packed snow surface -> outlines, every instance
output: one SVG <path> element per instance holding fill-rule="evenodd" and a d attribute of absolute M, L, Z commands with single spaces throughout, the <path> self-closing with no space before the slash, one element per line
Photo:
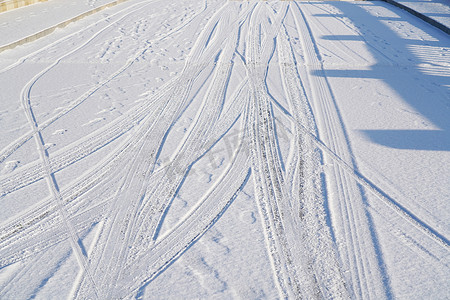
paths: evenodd
<path fill-rule="evenodd" d="M 0 299 L 285 299 L 449 299 L 450 269 L 450 39 L 446 34 L 402 10 L 380 1 L 372 2 L 316 1 L 130 0 L 73 23 L 38 40 L 0 53 Z M 86 6 L 100 5 L 107 1 L 83 1 Z"/>

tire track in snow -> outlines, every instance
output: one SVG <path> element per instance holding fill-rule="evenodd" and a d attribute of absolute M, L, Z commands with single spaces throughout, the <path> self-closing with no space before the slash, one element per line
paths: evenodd
<path fill-rule="evenodd" d="M 269 97 L 265 80 L 267 75 L 269 65 L 274 55 L 277 35 L 280 30 L 287 11 L 287 6 L 284 2 L 281 10 L 269 25 L 262 26 L 269 29 L 265 34 L 265 41 L 259 41 L 260 35 L 255 31 L 261 27 L 257 24 L 261 20 L 269 20 L 260 15 L 262 10 L 267 8 L 264 3 L 259 3 L 258 10 L 250 21 L 249 30 L 247 37 L 248 52 L 246 50 L 246 63 L 247 75 L 250 79 L 251 96 L 250 101 L 250 118 L 251 130 L 250 135 L 252 146 L 252 167 L 255 190 L 258 207 L 262 220 L 270 259 L 272 263 L 275 279 L 281 298 L 317 297 L 318 291 L 317 283 L 305 264 L 301 265 L 293 254 L 286 233 L 285 222 L 281 206 L 287 197 L 280 159 L 278 155 L 276 137 L 274 129 L 274 119 L 272 115 Z M 270 47 L 262 47 L 266 42 Z"/>
<path fill-rule="evenodd" d="M 140 126 L 140 130 L 138 131 L 124 143 L 114 152 L 99 163 L 77 182 L 65 190 L 63 192 L 63 198 L 66 199 L 68 207 L 73 209 L 76 205 L 81 206 L 89 204 L 85 198 L 85 200 L 79 199 L 81 195 L 101 183 L 108 183 L 107 179 L 111 177 L 110 173 L 118 169 L 124 169 L 130 157 L 134 157 L 136 150 L 134 145 L 145 137 L 145 132 L 155 124 L 147 121 L 145 127 L 144 125 Z M 42 220 L 46 219 L 49 211 L 43 209 L 51 204 L 51 199 L 48 200 L 38 210 L 34 209 L 24 216 L 20 216 L 17 221 L 9 223 L 8 228 L 14 233 L 16 233 L 18 224 L 21 229 L 24 220 L 28 219 L 30 221 L 24 222 L 28 225 L 33 225 Z M 155 119 L 157 114 L 149 114 L 146 119 L 147 120 Z M 12 234 L 8 233 L 2 236 L 2 241 L 10 235 Z M 109 187 L 109 185 L 105 187 L 100 188 L 106 191 Z M 73 203 L 75 199 L 79 200 L 75 203 Z M 113 177 L 118 175 L 112 175 Z"/>
<path fill-rule="evenodd" d="M 143 139 L 142 134 L 137 133 L 125 143 L 118 152 L 113 155 L 105 161 L 100 163 L 98 166 L 79 182 L 64 191 L 64 197 L 68 202 L 68 206 L 73 208 L 76 205 L 80 206 L 79 198 L 76 204 L 72 201 L 80 197 L 82 193 L 81 189 L 91 189 L 94 181 L 96 186 L 102 182 L 105 183 L 104 176 L 108 177 L 110 172 L 125 167 L 125 166 L 120 167 L 120 164 L 124 164 L 129 158 L 135 156 L 133 145 L 137 143 L 141 139 Z M 1 240 L 9 244 L 7 238 L 13 234 L 17 233 L 17 227 L 21 228 L 23 227 L 22 223 L 29 225 L 34 225 L 41 220 L 47 220 L 49 211 L 48 207 L 45 211 L 43 207 L 47 207 L 51 204 L 48 202 L 40 208 L 38 212 L 32 211 L 26 217 L 30 221 L 23 222 L 25 217 L 21 216 L 18 221 L 12 222 L 8 225 L 10 233 L 4 234 Z M 148 115 L 149 119 L 156 119 L 156 115 Z M 107 190 L 110 187 L 102 187 L 103 190 Z M 30 236 L 26 233 L 24 233 L 27 239 Z M 149 130 L 146 126 L 142 131 Z M 103 178 L 99 182 L 98 178 Z"/>
<path fill-rule="evenodd" d="M 78 106 L 99 89 L 105 85 L 124 71 L 134 62 L 134 59 L 127 61 L 126 64 L 107 79 L 96 85 L 74 101 L 72 101 L 70 105 L 56 115 L 39 124 L 39 131 L 44 129 Z M 51 70 L 56 66 L 64 59 L 75 53 L 89 44 L 102 33 L 130 15 L 142 9 L 142 7 L 138 8 L 126 13 L 118 19 L 102 28 L 90 37 L 83 43 L 79 46 L 58 58 L 48 67 L 42 71 L 42 75 L 43 75 Z M 24 144 L 33 137 L 33 132 L 29 132 L 20 137 L 15 141 L 5 148 L 0 151 L 0 162 L 1 163 Z M 43 48 L 20 59 L 18 63 L 4 69 L 0 73 L 8 71 L 14 67 L 21 64 L 31 57 L 43 52 Z M 87 30 L 87 28 L 85 28 L 77 32 L 55 42 L 44 48 L 46 49 L 80 33 Z M 93 24 L 96 25 L 110 18 L 141 4 L 141 2 L 130 7 L 128 7 L 113 15 Z M 144 2 L 150 2 L 148 5 L 157 0 L 148 0 Z M 143 54 L 140 50 L 136 58 Z M 94 25 L 92 25 L 87 27 L 89 28 Z"/>
<path fill-rule="evenodd" d="M 130 288 L 121 285 L 117 292 L 116 298 L 129 297 L 133 293 L 153 280 L 187 250 L 212 226 L 216 223 L 244 187 L 250 175 L 250 171 L 248 159 L 245 149 L 245 135 L 246 129 L 243 130 L 244 134 L 241 138 L 240 144 L 233 157 L 227 169 L 218 181 L 189 213 L 184 217 L 170 231 L 165 233 L 149 250 L 137 259 L 123 271 L 121 279 L 118 284 L 131 281 L 135 282 Z M 136 283 L 135 278 L 140 278 Z M 244 115 L 244 125 L 246 123 Z"/>
<path fill-rule="evenodd" d="M 114 236 L 114 242 L 107 241 L 112 244 L 114 248 L 112 256 L 105 257 L 101 255 L 99 265 L 103 265 L 110 262 L 110 268 L 117 268 L 117 266 L 123 265 L 128 251 L 128 243 L 132 229 L 135 223 L 139 214 L 137 209 L 143 209 L 139 202 L 148 203 L 150 207 L 155 207 L 161 199 L 157 198 L 151 198 L 147 199 L 145 188 L 149 184 L 148 176 L 152 173 L 154 163 L 157 158 L 158 149 L 164 144 L 165 137 L 181 114 L 187 101 L 189 93 L 197 76 L 203 71 L 202 64 L 193 64 L 194 59 L 200 54 L 204 55 L 207 62 L 214 57 L 214 48 L 208 49 L 204 54 L 200 47 L 195 45 L 191 54 L 192 60 L 188 59 L 187 66 L 182 74 L 186 79 L 185 83 L 175 88 L 170 101 L 168 101 L 162 112 L 158 117 L 158 126 L 155 126 L 156 131 L 150 132 L 146 139 L 149 149 L 145 151 L 148 157 L 143 157 L 135 160 L 138 171 L 133 172 L 134 176 L 131 177 L 128 189 L 123 189 L 127 191 L 127 199 L 135 200 L 134 204 L 127 203 L 128 213 L 118 220 L 125 220 L 118 223 L 113 221 L 112 226 L 116 227 L 112 232 L 120 232 Z M 109 284 L 114 285 L 114 279 L 110 280 L 105 278 L 102 285 L 107 293 Z M 213 26 L 212 30 L 214 30 L 216 25 L 217 19 L 208 23 Z M 201 34 L 199 39 L 205 39 L 206 34 Z M 124 206 L 124 209 L 119 209 L 119 214 L 126 210 Z M 78 297 L 83 297 L 84 293 L 82 290 Z M 109 274 L 109 272 L 102 271 L 103 274 Z M 132 194 L 129 189 L 133 190 Z"/>
<path fill-rule="evenodd" d="M 312 134 L 310 138 L 313 138 L 318 146 L 323 150 L 330 155 L 331 159 L 345 171 L 350 176 L 357 182 L 364 187 L 390 208 L 406 221 L 418 229 L 423 234 L 438 244 L 446 249 L 450 249 L 450 243 L 445 237 L 414 215 L 414 214 L 398 203 L 368 179 L 361 174 L 353 167 L 345 161 L 332 150 L 322 141 Z"/>
<path fill-rule="evenodd" d="M 167 167 L 167 171 L 163 173 L 161 178 L 152 182 L 153 188 L 145 193 L 145 197 L 150 205 L 143 206 L 140 210 L 139 219 L 134 227 L 137 234 L 133 244 L 136 250 L 129 255 L 134 256 L 139 256 L 139 251 L 145 251 L 152 243 L 151 238 L 155 239 L 157 234 L 158 229 L 161 225 L 166 211 L 170 205 L 170 203 L 183 183 L 191 166 L 212 147 L 211 143 L 216 143 L 216 138 L 219 139 L 232 123 L 235 115 L 240 112 L 238 111 L 228 115 L 216 127 L 215 124 L 219 118 L 221 112 L 227 85 L 233 65 L 228 62 L 232 60 L 234 45 L 230 41 L 222 52 L 217 63 L 215 73 L 209 91 L 204 98 L 204 103 L 199 112 L 198 117 L 189 133 L 186 135 L 186 139 L 182 141 L 172 161 Z M 206 42 L 208 46 L 211 41 L 212 34 L 216 29 L 223 32 L 217 36 L 225 36 L 223 34 L 227 24 L 218 24 L 215 20 L 211 24 L 211 30 L 206 30 L 205 36 L 209 36 Z M 221 12 L 222 19 L 232 15 L 233 11 L 228 11 L 227 13 Z M 224 42 L 217 41 L 219 46 Z M 235 37 L 229 39 L 233 42 Z"/>
<path fill-rule="evenodd" d="M 434 240 L 438 243 L 446 248 L 450 248 L 450 243 L 447 238 L 446 238 L 431 226 L 430 226 L 420 219 L 410 211 L 404 207 L 394 199 L 388 195 L 381 189 L 367 178 L 362 175 L 353 167 L 338 157 L 335 157 L 335 161 L 348 171 L 350 175 L 354 177 L 358 182 L 379 199 L 408 222 L 419 229 L 423 233 Z M 359 36 L 363 40 L 365 44 L 379 54 L 391 65 L 397 65 L 397 63 L 387 56 L 379 49 L 365 38 L 358 30 L 346 22 L 334 16 L 332 12 L 318 5 L 311 3 L 311 5 L 331 15 L 335 19 L 341 22 L 350 30 Z M 324 26 L 320 21 L 320 19 L 315 19 L 323 28 Z M 324 151 L 328 151 L 331 149 L 324 149 Z M 333 156 L 337 156 L 334 152 Z"/>
<path fill-rule="evenodd" d="M 288 206 L 284 204 L 284 214 L 289 216 L 286 220 L 291 220 L 291 227 L 302 227 L 302 231 L 298 230 L 305 245 L 299 245 L 292 248 L 299 249 L 304 249 L 309 255 L 302 258 L 312 267 L 311 271 L 317 279 L 321 292 L 321 296 L 326 299 L 336 297 L 349 297 L 342 274 L 337 263 L 337 256 L 332 241 L 330 230 L 326 224 L 324 206 L 325 199 L 320 188 L 321 182 L 319 171 L 320 167 L 319 157 L 314 153 L 318 147 L 310 140 L 309 136 L 304 134 L 298 124 L 312 132 L 316 131 L 313 118 L 303 85 L 297 70 L 297 63 L 285 28 L 279 35 L 277 40 L 279 63 L 283 83 L 286 96 L 290 103 L 292 113 L 294 130 L 293 156 L 287 169 L 287 182 L 292 182 L 291 193 L 292 203 Z M 294 239 L 293 244 L 300 239 Z"/>
<path fill-rule="evenodd" d="M 77 142 L 71 149 L 64 148 L 53 155 L 52 163 L 54 173 L 89 155 L 128 131 L 150 111 L 152 100 L 131 110 L 124 116 L 117 121 L 113 121 L 110 127 L 102 128 L 97 131 L 97 135 L 84 142 L 88 145 Z M 39 124 L 39 130 L 42 131 L 81 104 L 97 91 L 131 67 L 140 57 L 146 53 L 152 43 L 164 40 L 176 33 L 189 24 L 194 19 L 206 11 L 206 6 L 204 9 L 193 16 L 193 17 L 163 36 L 147 42 L 144 46 L 141 46 L 132 58 L 127 61 L 124 65 L 114 72 L 107 78 L 94 86 L 72 102 L 70 105 L 56 115 Z M 43 177 L 43 171 L 32 162 L 31 164 L 18 169 L 17 172 L 7 176 L 0 177 L 1 194 L 6 194 L 12 192 L 36 181 Z M 47 72 L 57 65 L 60 61 L 74 53 L 89 43 L 105 30 L 131 14 L 142 9 L 141 7 L 128 13 L 116 21 L 110 24 L 95 34 L 90 38 L 84 44 L 59 58 L 54 64 L 47 68 Z M 2 150 L 0 154 L 0 163 L 29 140 L 33 136 L 31 132 L 21 137 L 9 146 Z M 167 85 L 166 89 L 171 89 L 175 85 L 173 80 Z"/>
<path fill-rule="evenodd" d="M 360 189 L 352 177 L 347 174 L 340 166 L 336 166 L 332 171 L 327 174 L 329 177 L 327 181 L 329 188 L 336 196 L 330 199 L 338 211 L 332 216 L 336 228 L 339 250 L 342 261 L 346 267 L 350 269 L 350 279 L 354 297 L 383 299 L 387 297 L 387 292 L 382 276 L 367 218 L 363 200 Z M 343 125 L 336 107 L 332 93 L 325 76 L 319 54 L 306 19 L 299 4 L 295 3 L 298 13 L 293 14 L 297 29 L 300 35 L 305 53 L 305 57 L 308 68 L 308 75 L 312 88 L 314 103 L 318 117 L 317 121 L 321 138 L 326 143 L 330 145 L 330 149 L 345 161 L 352 162 L 352 157 Z M 325 163 L 331 158 L 326 154 Z"/>
<path fill-rule="evenodd" d="M 229 68 L 231 66 L 226 66 Z M 228 75 L 226 76 L 225 77 L 225 78 L 226 79 Z M 227 80 L 224 80 L 224 82 L 225 81 Z M 226 73 L 225 72 L 225 74 L 226 74 Z M 219 92 L 219 94 L 220 94 L 220 93 Z"/>
<path fill-rule="evenodd" d="M 61 268 L 70 261 L 73 252 L 70 244 L 64 243 L 60 243 L 52 246 L 48 251 L 39 253 L 39 254 L 27 261 L 23 262 L 23 267 L 18 269 L 10 279 L 2 285 L 0 285 L 0 297 L 3 299 L 33 299 L 45 285 L 45 283 L 49 280 L 58 272 L 60 272 Z M 88 235 L 94 226 L 92 226 L 84 231 L 80 238 L 84 239 Z M 18 285 L 21 287 L 27 287 L 18 290 L 13 286 Z M 37 270 L 40 276 L 36 276 L 35 271 Z"/>
<path fill-rule="evenodd" d="M 51 250 L 65 253 L 61 256 L 55 256 L 53 251 L 42 253 L 32 260 L 25 262 L 25 266 L 18 271 L 11 282 L 0 291 L 0 297 L 3 299 L 33 299 L 42 287 L 42 283 L 46 281 L 56 273 L 63 263 L 67 262 L 72 252 L 70 245 L 66 245 L 62 243 L 56 246 Z M 33 276 L 33 269 L 38 269 L 42 276 Z M 19 289 L 15 288 L 16 284 L 24 288 Z"/>
<path fill-rule="evenodd" d="M 25 260 L 31 256 L 38 254 L 57 244 L 70 238 L 69 234 L 56 225 L 59 223 L 59 213 L 56 206 L 45 220 L 28 227 L 22 234 L 25 237 L 18 237 L 14 236 L 9 239 L 2 242 L 0 253 L 1 255 L 0 266 L 4 267 L 16 262 Z M 69 220 L 78 233 L 83 232 L 94 224 L 100 221 L 103 217 L 109 202 L 106 201 L 85 211 L 75 214 L 70 214 Z"/>
<path fill-rule="evenodd" d="M 162 98 L 166 96 L 167 93 L 173 86 L 181 84 L 180 80 L 172 80 L 171 83 L 166 86 L 166 93 L 158 93 L 147 101 L 151 105 L 135 107 L 130 114 L 124 116 L 121 121 L 128 122 L 132 124 L 124 124 L 124 122 L 120 122 L 107 126 L 106 130 L 103 128 L 98 132 L 94 134 L 94 137 L 89 137 L 81 142 L 77 143 L 73 147 L 71 154 L 70 149 L 63 149 L 59 152 L 60 156 L 56 155 L 56 160 L 49 159 L 53 167 L 52 171 L 55 172 L 60 170 L 64 167 L 63 163 L 67 165 L 74 163 L 73 159 L 69 156 L 75 156 L 75 161 L 84 157 L 84 154 L 80 154 L 83 149 L 93 144 L 94 148 L 89 150 L 91 152 L 95 151 L 99 147 L 109 143 L 112 140 L 108 139 L 99 142 L 96 138 L 102 138 L 109 136 L 108 131 L 112 126 L 114 130 L 113 130 L 112 134 L 120 135 L 116 129 L 125 127 L 126 131 L 130 130 L 129 126 L 136 126 L 143 119 L 153 118 L 151 114 L 155 108 L 155 103 L 160 103 Z M 111 164 L 121 155 L 123 156 L 131 144 L 135 142 L 136 137 L 129 139 L 128 144 L 126 143 L 121 146 L 123 149 L 109 156 L 109 159 L 105 161 L 97 168 L 97 173 L 99 169 L 103 173 L 101 173 L 95 177 L 99 178 L 103 177 L 108 173 L 104 171 L 111 168 Z M 72 195 L 65 195 L 65 198 L 69 198 L 73 200 L 74 197 L 79 196 L 81 189 L 77 190 L 72 187 L 66 193 Z M 21 221 L 26 218 L 33 219 L 41 219 L 48 212 L 42 213 L 40 217 L 33 216 L 34 212 L 30 212 L 29 214 L 21 215 L 19 221 Z M 92 175 L 84 180 L 84 185 L 92 185 L 92 183 L 97 181 Z M 9 224 L 2 228 L 3 230 L 9 226 L 14 233 L 16 230 L 17 221 L 9 222 Z M 25 176 L 22 174 L 18 174 L 19 178 L 22 177 L 35 178 L 30 181 L 34 181 L 39 179 L 29 173 Z M 8 181 L 15 183 L 19 180 L 15 177 L 9 177 Z M 139 120 L 132 114 L 136 114 L 139 113 Z M 40 209 L 45 205 L 49 206 L 48 201 L 39 208 Z M 9 234 L 3 235 L 2 240 L 9 235 Z M 80 186 L 81 182 L 76 185 Z M 56 164 L 60 167 L 55 167 Z M 116 137 L 112 137 L 113 140 Z"/>
<path fill-rule="evenodd" d="M 150 197 L 161 199 L 168 198 L 167 202 L 162 204 L 159 208 L 160 216 L 153 225 L 150 223 L 144 226 L 140 226 L 143 231 L 139 234 L 142 236 L 151 236 L 155 240 L 162 225 L 163 219 L 175 195 L 183 183 L 192 164 L 215 144 L 229 127 L 235 118 L 236 114 L 241 112 L 236 111 L 229 115 L 225 114 L 223 118 L 221 117 L 229 80 L 233 69 L 234 49 L 237 42 L 237 33 L 235 32 L 225 40 L 226 44 L 224 50 L 220 50 L 220 56 L 216 64 L 213 77 L 208 90 L 189 130 L 173 155 L 170 163 L 164 176 L 159 184 L 156 184 L 154 190 L 149 193 Z M 230 20 L 229 23 L 221 25 L 223 34 L 226 29 L 230 27 Z M 241 18 L 245 19 L 249 12 L 246 10 Z M 229 11 L 227 17 L 229 17 L 236 12 Z M 149 212 L 143 211 L 140 213 L 144 216 Z M 238 100 L 232 97 L 233 104 Z"/>
<path fill-rule="evenodd" d="M 42 164 L 45 171 L 47 184 L 53 199 L 56 204 L 57 208 L 65 229 L 69 233 L 71 246 L 74 253 L 80 266 L 84 271 L 93 285 L 94 289 L 94 297 L 98 299 L 98 295 L 94 279 L 90 273 L 86 257 L 84 253 L 84 248 L 80 239 L 72 224 L 68 221 L 67 212 L 64 206 L 64 201 L 62 197 L 54 174 L 51 170 L 48 153 L 41 133 L 38 129 L 38 124 L 32 109 L 30 96 L 32 87 L 42 75 L 48 71 L 44 71 L 33 78 L 24 88 L 21 93 L 22 105 L 26 115 L 28 122 L 34 133 L 34 137 Z"/>
<path fill-rule="evenodd" d="M 0 70 L 0 74 L 8 71 L 24 63 L 28 59 L 41 53 L 48 50 L 48 49 L 65 41 L 68 39 L 80 34 L 80 33 L 84 32 L 93 27 L 98 25 L 103 22 L 108 20 L 121 14 L 124 12 L 142 4 L 142 3 L 151 1 L 152 2 L 158 0 L 146 0 L 139 2 L 120 10 L 93 23 L 79 30 L 61 38 L 39 49 L 20 58 L 15 62 L 8 66 Z"/>
<path fill-rule="evenodd" d="M 215 35 L 212 31 L 220 31 L 226 16 L 215 24 L 205 44 L 210 48 L 203 51 L 201 47 L 203 41 L 198 43 L 199 53 L 192 56 L 192 65 L 185 67 L 195 69 L 192 73 L 188 71 L 176 81 L 171 82 L 145 109 L 153 114 L 137 118 L 130 126 L 136 129 L 133 135 L 116 148 L 114 152 L 80 178 L 77 182 L 60 192 L 62 198 L 70 200 L 64 207 L 79 213 L 68 220 L 78 229 L 106 215 L 111 221 L 103 224 L 98 241 L 94 243 L 90 264 L 98 274 L 105 273 L 101 281 L 110 297 L 131 297 L 136 290 L 151 282 L 194 244 L 224 213 L 252 174 L 259 187 L 259 203 L 261 214 L 270 228 L 265 228 L 277 279 L 283 287 L 280 296 L 306 297 L 333 295 L 346 295 L 341 282 L 336 282 L 325 288 L 327 278 L 342 276 L 335 266 L 314 265 L 304 256 L 294 253 L 293 249 L 305 249 L 309 243 L 318 245 L 319 250 L 330 251 L 326 236 L 315 241 L 306 229 L 326 226 L 323 220 L 314 220 L 314 215 L 307 214 L 318 208 L 311 204 L 319 202 L 323 196 L 309 181 L 313 181 L 316 158 L 308 151 L 312 149 L 311 142 L 323 150 L 335 163 L 352 177 L 353 167 L 318 140 L 310 123 L 304 122 L 305 96 L 296 88 L 302 84 L 295 80 L 296 76 L 293 58 L 289 52 L 288 36 L 278 30 L 283 22 L 274 18 L 275 24 L 251 22 L 251 30 L 261 30 L 263 39 L 256 41 L 249 37 L 249 52 L 244 60 L 249 62 L 247 71 L 252 80 L 245 79 L 232 101 L 231 113 L 222 113 L 223 106 L 216 107 L 221 97 L 225 97 L 226 84 L 233 71 L 231 65 L 227 65 L 231 42 L 227 41 L 223 51 L 219 33 Z M 154 190 L 157 182 L 163 182 L 167 172 L 186 170 L 207 152 L 237 122 L 236 117 L 243 125 L 241 143 L 226 171 L 218 182 L 180 222 L 164 233 L 154 232 L 164 222 L 164 214 L 170 207 L 170 201 L 182 181 L 165 184 L 162 191 Z M 155 162 L 164 143 L 164 139 L 188 104 L 178 106 L 169 104 L 192 92 L 176 89 L 174 93 L 170 92 L 176 85 L 186 85 L 189 75 L 197 78 L 207 67 L 214 71 L 203 82 L 212 82 L 194 124 L 175 152 L 171 164 L 155 171 Z M 287 175 L 283 174 L 278 150 L 275 123 L 271 101 L 267 93 L 267 83 L 263 79 L 276 48 L 279 52 L 284 90 L 292 105 L 294 127 L 296 131 L 292 158 L 289 165 Z M 41 216 L 48 222 L 57 218 L 54 208 L 52 213 L 50 201 L 41 206 L 39 215 L 30 212 L 27 216 L 35 225 L 37 235 L 39 222 L 34 218 Z M 147 212 L 152 215 L 150 230 L 143 232 L 154 241 L 140 244 L 136 229 L 144 225 L 148 215 L 139 210 L 145 202 Z M 88 296 L 91 288 L 80 275 L 81 294 L 76 285 L 73 297 Z M 254 160 L 248 162 L 243 144 L 246 137 L 252 137 Z M 292 225 L 284 215 L 292 210 L 288 203 L 289 198 L 293 198 L 292 206 L 299 205 L 293 210 L 302 212 Z M 101 196 L 103 192 L 108 192 L 108 199 L 103 202 L 112 208 L 102 214 L 103 206 L 91 197 Z M 296 244 L 289 238 L 294 226 L 305 226 Z M 201 63 L 194 67 L 195 62 L 218 57 L 218 61 L 213 67 Z M 130 208 L 120 202 L 128 198 L 126 191 L 131 189 L 134 201 Z M 261 20 L 265 12 L 261 3 L 255 13 L 255 20 Z M 129 221 L 115 225 L 114 216 L 118 219 L 131 216 Z M 105 246 L 118 244 L 111 254 L 105 253 Z M 141 248 L 134 253 L 127 249 L 128 244 Z M 331 254 L 327 254 L 323 261 L 333 263 Z M 294 187 L 288 186 L 286 178 L 293 178 Z M 142 172 L 146 174 L 144 179 L 132 179 Z M 52 236 L 56 231 L 44 240 L 59 243 Z M 246 113 L 242 115 L 242 103 L 247 102 Z M 155 145 L 147 144 L 149 137 L 156 139 Z M 120 267 L 124 265 L 124 271 L 110 275 Z M 353 176 L 360 184 L 366 179 Z M 186 153 L 202 153 L 190 158 Z M 110 187 L 117 191 L 117 195 L 107 191 Z M 16 228 L 9 227 L 14 238 Z M 64 165 L 73 158 L 61 160 Z M 303 225 L 308 220 L 318 223 Z M 120 234 L 114 233 L 123 229 L 127 232 Z M 209 139 L 205 144 L 202 140 L 205 136 Z M 147 157 L 146 152 L 152 152 L 152 157 Z M 295 199 L 302 200 L 300 204 L 295 203 Z M 251 86 L 251 98 L 247 93 Z M 105 142 L 96 140 L 99 146 Z M 51 215 L 45 215 L 47 208 Z M 152 123 L 157 119 L 167 119 Z M 321 268 L 329 268 L 323 273 Z M 234 36 L 228 39 L 234 42 Z"/>
<path fill-rule="evenodd" d="M 228 116 L 234 116 L 238 115 L 238 119 L 241 112 L 241 107 L 246 98 L 241 98 L 241 95 L 245 96 L 248 94 L 242 91 L 246 89 L 241 89 L 236 97 L 235 105 L 232 105 L 225 115 L 226 115 L 228 120 L 221 119 L 219 123 L 214 131 L 210 137 L 211 142 L 208 144 L 210 148 L 206 149 L 205 152 L 201 152 L 200 157 L 194 158 L 192 164 L 195 164 L 199 158 L 203 157 L 218 140 L 219 140 L 229 131 L 236 121 L 234 121 L 230 118 Z M 176 228 L 181 227 L 186 227 L 179 224 L 169 230 L 169 231 L 159 235 L 157 240 L 152 244 L 147 245 L 146 247 L 142 247 L 141 243 L 139 239 L 132 245 L 139 247 L 135 252 L 130 253 L 126 268 L 132 269 L 131 265 L 132 266 L 139 265 L 141 264 L 136 262 L 145 260 L 148 255 L 149 251 L 153 251 L 153 246 L 157 248 L 159 244 L 163 244 L 166 238 L 176 234 L 177 236 L 180 235 L 184 236 L 184 234 L 180 234 L 176 232 Z M 233 191 L 226 188 L 233 185 L 228 182 L 221 187 L 221 192 L 216 193 L 215 198 L 208 200 L 210 204 L 219 202 L 225 200 L 229 196 L 222 196 L 229 192 Z M 207 231 L 207 228 L 202 228 L 201 230 L 203 233 L 195 233 L 196 238 L 189 241 L 193 243 L 199 238 Z M 187 216 L 183 218 L 182 223 L 189 223 L 191 227 L 194 222 L 193 218 Z M 152 280 L 158 275 L 167 267 L 171 264 L 168 261 L 161 270 L 154 274 L 148 280 Z M 176 247 L 174 246 L 170 246 L 171 250 L 178 249 L 177 251 L 181 249 L 187 250 L 190 247 L 181 245 Z M 236 168 L 238 165 L 242 167 L 242 163 L 236 163 Z M 223 197 L 223 199 L 219 201 L 216 197 Z M 212 214 L 217 217 L 217 214 L 213 213 Z M 188 236 L 192 236 L 192 231 Z M 179 257 L 177 256 L 172 258 L 175 259 Z M 226 128 L 224 133 L 223 127 Z M 231 202 L 225 206 L 227 207 Z M 179 253 L 180 256 L 183 253 Z M 127 280 L 123 279 L 122 281 Z M 231 198 L 235 198 L 230 196 Z M 212 222 L 210 225 L 212 226 Z"/>
<path fill-rule="evenodd" d="M 32 263 L 29 263 L 22 268 L 20 268 L 14 272 L 12 276 L 10 276 L 9 280 L 3 281 L 0 285 L 0 296 L 6 298 L 6 296 L 8 292 L 8 288 L 11 288 L 11 284 L 17 282 L 18 280 L 22 280 L 23 277 L 27 274 L 31 272 L 31 269 L 35 263 L 39 262 L 44 255 L 45 254 L 41 253 L 35 257 L 32 261 Z"/>

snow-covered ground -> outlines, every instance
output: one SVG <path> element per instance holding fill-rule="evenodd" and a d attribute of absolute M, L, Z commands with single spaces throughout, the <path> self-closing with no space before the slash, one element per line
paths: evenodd
<path fill-rule="evenodd" d="M 450 27 L 450 0 L 393 0 L 396 2 L 401 4 L 437 21 L 438 22 L 446 26 L 447 28 Z"/>
<path fill-rule="evenodd" d="M 52 0 L 44 2 L 39 2 L 35 4 L 7 11 L 0 15 L 0 33 L 1 31 L 0 47 L 7 45 L 57 25 L 103 5 L 114 2 L 114 0 L 56 0 Z"/>
<path fill-rule="evenodd" d="M 0 53 L 0 299 L 123 299 L 229 299 L 321 298 L 364 299 L 448 299 L 450 295 L 450 222 L 450 39 L 446 34 L 402 10 L 380 1 L 330 1 L 326 2 L 190 0 L 130 0 L 73 23 L 41 39 Z M 100 1 L 83 1 L 84 5 L 101 5 Z M 1 19 L 4 30 L 12 27 Z M 24 33 L 18 30 L 11 41 Z"/>

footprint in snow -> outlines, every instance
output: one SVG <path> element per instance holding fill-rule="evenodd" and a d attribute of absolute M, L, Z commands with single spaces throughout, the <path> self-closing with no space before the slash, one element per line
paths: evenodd
<path fill-rule="evenodd" d="M 59 129 L 52 133 L 52 135 L 62 135 L 66 133 L 68 131 L 65 129 Z"/>
<path fill-rule="evenodd" d="M 44 145 L 45 150 L 48 150 L 53 147 L 57 145 L 53 143 L 48 143 Z"/>
<path fill-rule="evenodd" d="M 89 126 L 95 124 L 104 120 L 106 119 L 104 118 L 96 118 L 92 120 L 87 123 L 86 123 L 81 126 L 85 127 L 83 126 Z"/>
<path fill-rule="evenodd" d="M 244 211 L 240 212 L 240 219 L 245 223 L 249 224 L 253 224 L 257 221 L 255 215 L 255 213 L 251 211 Z"/>
<path fill-rule="evenodd" d="M 14 160 L 15 161 L 10 161 L 6 162 L 4 167 L 0 174 L 3 175 L 10 173 L 15 169 L 17 168 L 20 163 L 20 161 Z"/>

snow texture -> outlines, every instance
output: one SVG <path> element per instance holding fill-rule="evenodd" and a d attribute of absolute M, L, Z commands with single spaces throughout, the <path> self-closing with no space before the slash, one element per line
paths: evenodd
<path fill-rule="evenodd" d="M 402 10 L 382 1 L 313 1 L 129 0 L 84 18 L 39 39 L 0 53 L 0 299 L 413 299 L 448 299 L 450 295 L 450 222 L 450 40 L 448 35 Z M 63 1 L 41 3 L 0 14 L 1 45 L 16 41 L 111 1 Z M 439 10 L 429 13 L 448 20 L 448 6 L 442 1 Z"/>

